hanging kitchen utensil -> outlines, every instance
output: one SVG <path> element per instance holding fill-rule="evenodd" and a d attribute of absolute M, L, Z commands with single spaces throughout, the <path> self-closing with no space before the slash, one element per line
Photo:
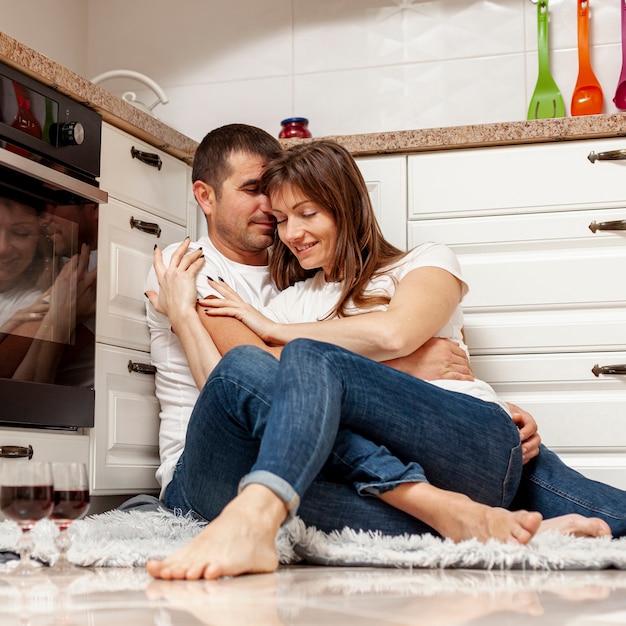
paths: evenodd
<path fill-rule="evenodd" d="M 540 0 L 537 4 L 538 38 L 538 61 L 539 69 L 537 83 L 529 106 L 527 119 L 540 119 L 564 117 L 565 111 L 563 97 L 550 72 L 549 61 L 548 32 L 548 0 Z"/>
<path fill-rule="evenodd" d="M 571 113 L 574 116 L 596 114 L 602 113 L 603 101 L 603 94 L 600 84 L 591 67 L 589 49 L 589 0 L 578 0 L 577 24 L 578 28 L 578 51 L 579 69 L 578 76 L 571 103 Z"/>
<path fill-rule="evenodd" d="M 621 26 L 622 48 L 622 67 L 621 72 L 613 101 L 619 110 L 626 110 L 626 0 L 620 0 L 621 4 Z"/>

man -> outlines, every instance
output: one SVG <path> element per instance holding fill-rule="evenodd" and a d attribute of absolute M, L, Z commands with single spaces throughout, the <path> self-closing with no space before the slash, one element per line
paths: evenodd
<path fill-rule="evenodd" d="M 281 150 L 279 142 L 267 133 L 257 128 L 241 124 L 232 124 L 213 130 L 203 139 L 195 155 L 192 173 L 194 195 L 206 217 L 209 236 L 189 245 L 191 250 L 202 248 L 205 263 L 196 280 L 197 292 L 204 296 L 216 293 L 209 287 L 207 276 L 223 279 L 246 300 L 256 307 L 264 306 L 277 292 L 270 280 L 267 266 L 269 248 L 273 242 L 275 223 L 268 198 L 259 192 L 259 182 L 265 162 Z M 161 404 L 160 446 L 161 464 L 156 474 L 161 487 L 161 498 L 167 503 L 166 491 L 183 448 L 188 420 L 199 392 L 220 355 L 195 313 L 182 320 L 169 318 L 159 313 L 148 302 L 147 317 L 151 335 L 152 360 L 157 369 L 156 380 L 157 396 Z M 454 344 L 442 340 L 430 342 L 412 357 L 394 360 L 390 365 L 425 379 L 448 377 L 471 380 L 472 376 L 464 353 Z M 538 437 L 532 424 L 524 429 L 529 432 L 527 447 L 531 456 L 538 445 Z M 177 298 L 191 297 L 195 300 L 197 295 L 176 292 L 180 282 L 171 279 L 168 295 Z M 235 326 L 229 319 L 223 318 L 215 322 L 222 338 Z M 146 292 L 158 292 L 160 288 L 153 268 L 146 283 Z M 166 267 L 178 245 L 172 245 L 162 253 Z M 241 343 L 240 330 L 237 324 L 237 335 L 232 343 Z M 171 278 L 176 270 L 170 267 Z"/>

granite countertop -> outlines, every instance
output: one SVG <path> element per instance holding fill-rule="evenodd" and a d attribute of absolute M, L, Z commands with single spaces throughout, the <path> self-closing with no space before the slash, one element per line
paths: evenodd
<path fill-rule="evenodd" d="M 541 120 L 523 121 L 386 132 L 328 137 L 341 143 L 356 156 L 503 145 L 608 137 L 626 136 L 626 113 Z M 86 104 L 100 113 L 105 121 L 190 164 L 198 143 L 156 119 L 25 45 L 0 32 L 0 60 L 59 90 L 66 95 Z M 282 142 L 287 145 L 307 140 L 289 139 Z"/>

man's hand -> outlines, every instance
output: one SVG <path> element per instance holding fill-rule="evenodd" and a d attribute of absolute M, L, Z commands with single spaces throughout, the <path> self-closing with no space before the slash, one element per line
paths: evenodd
<path fill-rule="evenodd" d="M 474 377 L 466 352 L 456 343 L 448 339 L 433 337 L 413 353 L 405 357 L 385 361 L 385 364 L 410 375 L 428 381 L 445 379 L 473 381 Z"/>
<path fill-rule="evenodd" d="M 512 418 L 514 422 L 518 427 L 522 444 L 523 462 L 524 464 L 539 454 L 539 447 L 541 443 L 541 438 L 538 432 L 537 424 L 532 415 L 512 403 L 507 403 L 512 414 Z"/>
<path fill-rule="evenodd" d="M 172 255 L 168 268 L 164 265 L 161 251 L 159 247 L 155 248 L 153 262 L 159 285 L 159 292 L 147 291 L 146 295 L 156 311 L 168 316 L 173 329 L 184 323 L 187 316 L 196 315 L 196 305 L 197 297 L 196 276 L 205 264 L 201 248 L 188 253 L 190 241 L 187 237 Z"/>

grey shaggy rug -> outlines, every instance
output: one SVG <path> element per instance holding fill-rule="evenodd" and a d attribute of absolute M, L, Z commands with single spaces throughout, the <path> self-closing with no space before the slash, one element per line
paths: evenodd
<path fill-rule="evenodd" d="M 435 569 L 462 568 L 497 570 L 521 569 L 528 570 L 567 570 L 626 569 L 626 539 L 587 539 L 548 533 L 535 537 L 528 545 L 522 546 L 491 541 L 485 544 L 472 540 L 456 543 L 430 536 L 409 536 L 387 537 L 378 534 L 345 530 L 328 534 L 306 526 L 297 518 L 283 526 L 275 542 L 281 564 L 309 563 L 321 565 Z M 69 560 L 77 565 L 99 567 L 142 567 L 149 558 L 162 558 L 172 553 L 196 535 L 203 527 L 187 517 L 178 516 L 166 511 L 123 511 L 115 510 L 76 521 L 69 529 L 73 542 L 68 555 Z M 50 520 L 41 520 L 31 532 L 36 544 L 33 556 L 43 562 L 53 564 L 59 556 L 53 542 L 58 531 Z M 0 553 L 13 551 L 19 537 L 19 528 L 12 521 L 2 521 L 0 525 Z M 11 568 L 15 562 L 0 566 L 0 568 Z"/>

